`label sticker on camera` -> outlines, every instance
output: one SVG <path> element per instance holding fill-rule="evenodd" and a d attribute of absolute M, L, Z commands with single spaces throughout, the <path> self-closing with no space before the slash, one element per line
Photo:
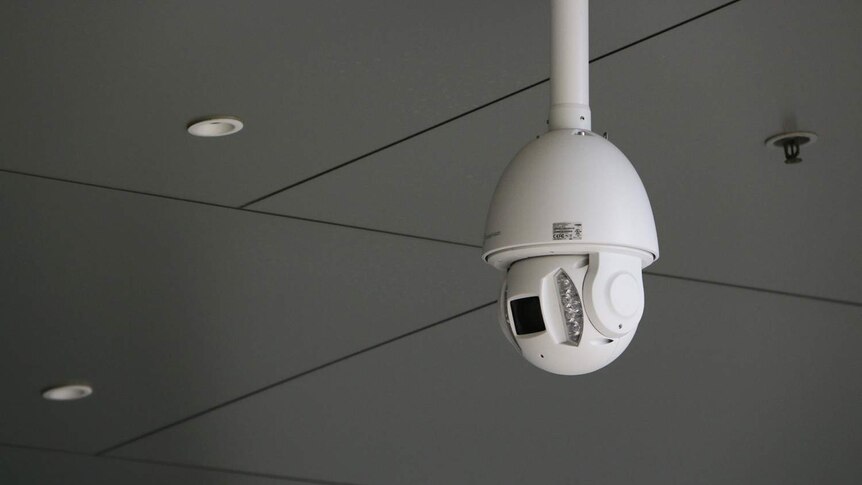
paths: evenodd
<path fill-rule="evenodd" d="M 565 223 L 561 222 L 559 223 L 553 223 L 553 240 L 581 240 L 583 235 L 582 223 Z"/>

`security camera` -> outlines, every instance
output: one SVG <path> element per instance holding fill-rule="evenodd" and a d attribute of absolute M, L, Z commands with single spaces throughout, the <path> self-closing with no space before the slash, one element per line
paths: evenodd
<path fill-rule="evenodd" d="M 500 322 L 506 335 L 530 363 L 553 373 L 571 375 L 592 372 L 610 363 L 627 347 L 636 330 L 645 307 L 641 270 L 658 258 L 658 246 L 652 212 L 646 192 L 636 172 L 624 154 L 602 136 L 581 129 L 562 129 L 551 131 L 525 147 L 508 166 L 498 183 L 489 212 L 483 258 L 489 263 L 507 272 L 500 296 Z"/>
<path fill-rule="evenodd" d="M 542 369 L 556 374 L 575 375 L 596 371 L 616 359 L 628 346 L 636 331 L 644 309 L 642 270 L 659 258 L 655 225 L 649 200 L 641 180 L 626 156 L 604 137 L 590 131 L 590 114 L 586 91 L 586 0 L 552 0 L 552 81 L 559 84 L 552 89 L 551 130 L 523 148 L 505 170 L 494 193 L 487 220 L 483 256 L 486 262 L 506 272 L 499 301 L 500 321 L 504 334 L 529 362 Z M 563 47 L 576 44 L 574 59 L 563 55 Z"/>

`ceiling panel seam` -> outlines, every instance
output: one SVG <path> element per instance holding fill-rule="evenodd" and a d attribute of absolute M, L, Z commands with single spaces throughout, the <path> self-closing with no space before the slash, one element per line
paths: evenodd
<path fill-rule="evenodd" d="M 390 235 L 478 249 L 482 249 L 481 245 L 472 244 L 404 233 L 334 222 L 251 209 L 244 209 L 226 205 L 180 198 L 176 197 L 102 185 L 0 168 L 0 172 L 84 186 L 107 190 L 127 193 L 201 205 L 217 208 L 280 218 L 334 226 L 357 230 L 366 231 Z M 707 284 L 737 288 L 813 300 L 858 307 L 862 306 L 862 302 L 825 297 L 739 284 L 678 275 L 673 275 L 649 271 L 645 271 L 644 274 L 683 280 Z"/>
<path fill-rule="evenodd" d="M 329 168 L 318 173 L 256 198 L 237 207 L 245 208 L 285 192 L 289 190 L 369 157 L 465 117 L 517 95 L 549 82 L 551 78 L 545 78 L 461 113 L 411 134 L 365 153 L 347 161 Z M 737 3 L 742 0 L 732 0 L 642 38 L 591 59 L 590 64 L 594 63 L 680 27 Z"/>
<path fill-rule="evenodd" d="M 303 376 L 308 375 L 354 357 L 443 324 L 492 305 L 498 304 L 495 300 L 446 318 L 383 341 L 294 375 L 221 403 L 145 433 L 119 443 L 97 452 L 95 456 L 102 456 L 138 441 L 197 418 L 287 383 Z M 838 304 L 856 307 L 862 307 L 860 303 L 811 296 L 734 284 L 730 284 L 664 274 L 644 272 L 650 276 L 675 279 L 692 282 L 771 294 L 793 298 L 800 298 L 818 301 L 829 304 Z"/>
<path fill-rule="evenodd" d="M 367 158 L 373 155 L 393 147 L 467 116 L 488 107 L 539 86 L 549 81 L 549 77 L 526 86 L 454 116 L 387 144 L 372 150 L 340 164 L 334 166 L 291 184 L 264 195 L 238 206 L 240 208 L 245 208 L 280 194 L 288 190 Z"/>
<path fill-rule="evenodd" d="M 104 185 L 25 172 L 0 168 L 0 172 L 7 173 L 13 175 L 24 176 L 100 189 L 150 197 L 211 207 L 280 218 L 315 223 L 384 234 L 466 247 L 479 248 L 482 246 L 466 243 L 391 231 L 322 220 L 252 209 L 243 209 L 228 205 L 182 198 L 178 197 Z"/>
<path fill-rule="evenodd" d="M 360 485 L 352 482 L 334 481 L 322 479 L 259 472 L 229 468 L 165 461 L 133 458 L 129 457 L 109 456 L 98 456 L 95 458 L 104 459 L 113 459 L 126 462 L 142 464 L 154 466 L 164 466 L 195 470 L 256 477 L 305 483 L 320 485 Z"/>
<path fill-rule="evenodd" d="M 237 209 L 231 206 L 216 203 L 184 198 L 175 196 L 160 194 L 125 188 L 105 185 L 89 182 L 27 172 L 5 168 L 0 168 L 0 172 L 15 175 L 42 179 L 94 188 L 114 191 L 146 196 L 206 206 L 230 209 Z"/>
<path fill-rule="evenodd" d="M 642 43 L 668 32 L 716 12 L 737 3 L 743 0 L 732 0 L 687 19 L 656 32 L 599 56 L 591 60 L 590 63 L 596 62 L 605 58 Z"/>
<path fill-rule="evenodd" d="M 0 448 L 7 448 L 39 453 L 50 453 L 70 455 L 85 458 L 125 462 L 156 467 L 168 467 L 228 474 L 233 475 L 238 475 L 320 485 L 359 485 L 351 482 L 332 481 L 321 479 L 274 474 L 234 469 L 165 461 L 151 460 L 117 456 L 100 456 L 84 452 L 9 443 L 0 443 Z"/>
<path fill-rule="evenodd" d="M 56 448 L 19 444 L 14 443 L 2 442 L 0 444 L 0 448 L 6 448 L 19 449 L 29 451 L 52 453 L 58 453 L 74 455 L 85 457 L 94 457 L 95 455 L 88 453 Z"/>
<path fill-rule="evenodd" d="M 293 375 L 220 403 L 144 433 L 120 442 L 97 452 L 95 456 L 102 456 L 135 442 L 205 415 L 217 410 L 254 396 L 294 380 L 368 352 L 446 323 L 495 304 L 496 300 L 480 305 L 454 315 L 371 345 L 330 361 Z"/>
<path fill-rule="evenodd" d="M 482 246 L 473 244 L 436 238 L 380 229 L 372 228 L 316 219 L 284 214 L 252 209 L 239 209 L 230 207 L 233 209 L 245 212 L 269 216 L 281 217 L 295 220 L 322 224 L 358 230 L 367 231 L 396 236 L 405 237 L 446 244 L 472 248 L 481 249 Z"/>
<path fill-rule="evenodd" d="M 862 307 L 862 302 L 858 302 L 804 294 L 738 284 L 708 280 L 704 279 L 682 276 L 660 273 L 649 271 L 644 271 L 643 274 L 658 277 L 674 279 L 717 286 L 726 287 L 771 294 L 790 297 L 817 301 L 825 303 L 843 305 L 855 307 Z"/>

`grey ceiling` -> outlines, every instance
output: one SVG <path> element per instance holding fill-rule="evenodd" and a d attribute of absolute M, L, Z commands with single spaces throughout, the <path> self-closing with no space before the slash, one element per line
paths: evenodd
<path fill-rule="evenodd" d="M 219 470 L 199 469 L 147 462 L 145 463 L 126 460 L 101 459 L 86 455 L 61 452 L 47 452 L 24 448 L 12 447 L 0 445 L 0 484 L 60 484 L 185 485 L 301 485 L 315 482 L 303 480 L 296 481 L 279 477 L 268 477 L 261 474 L 238 473 Z"/>
<path fill-rule="evenodd" d="M 147 3 L 129 1 L 59 2 L 4 2 L 0 8 L 0 45 L 13 47 L 3 49 L 3 108 L 0 165 L 4 168 L 222 204 L 239 205 L 540 80 L 548 76 L 548 9 L 545 0 L 411 0 L 191 1 Z M 664 0 L 629 9 L 625 0 L 594 2 L 593 53 L 605 53 L 722 3 L 718 1 Z M 215 140 L 192 139 L 182 129 L 188 120 L 210 113 L 238 114 L 249 128 L 236 138 Z"/>
<path fill-rule="evenodd" d="M 862 240 L 859 205 L 862 170 L 857 147 L 862 105 L 858 90 L 862 83 L 862 9 L 857 2 L 845 2 L 845 8 L 824 8 L 819 2 L 798 2 L 782 7 L 793 13 L 776 18 L 777 2 L 745 1 L 591 64 L 592 99 L 595 130 L 604 131 L 629 155 L 648 189 L 659 230 L 662 257 L 652 271 L 862 302 L 858 279 L 862 255 L 854 241 Z M 499 174 L 520 147 L 545 129 L 548 90 L 545 84 L 256 204 L 252 208 L 481 245 L 485 213 Z M 794 167 L 784 166 L 782 152 L 765 149 L 763 139 L 782 130 L 784 123 L 820 132 L 823 138 L 801 155 L 810 162 Z M 845 66 L 850 58 L 858 62 L 835 73 L 835 66 Z"/>
<path fill-rule="evenodd" d="M 617 363 L 595 374 L 569 379 L 544 374 L 522 361 L 499 334 L 493 314 L 499 276 L 478 258 L 484 214 L 497 177 L 519 147 L 545 129 L 548 64 L 547 1 L 376 1 L 3 2 L 0 6 L 0 128 L 0 273 L 2 277 L 0 360 L 0 483 L 347 483 L 859 483 L 862 392 L 861 192 L 856 130 L 862 117 L 862 4 L 855 1 L 750 0 L 710 1 L 591 2 L 593 123 L 629 155 L 647 186 L 657 219 L 662 256 L 647 278 L 647 310 L 637 339 Z M 761 140 L 790 127 L 815 130 L 822 139 L 802 152 L 803 164 L 787 167 Z M 213 112 L 239 115 L 248 128 L 232 138 L 201 140 L 184 133 L 186 121 Z M 67 404 L 45 403 L 38 394 L 45 385 L 76 379 L 91 381 L 97 392 L 87 400 Z"/>
<path fill-rule="evenodd" d="M 858 308 L 653 277 L 646 278 L 650 306 L 631 349 L 617 362 L 600 372 L 573 381 L 546 374 L 523 363 L 496 329 L 493 306 L 302 378 L 119 450 L 118 455 L 365 483 L 514 483 L 727 483 L 833 483 L 859 475 L 860 428 L 862 417 L 858 411 L 862 390 L 862 364 L 857 347 L 862 337 Z M 830 332 L 812 331 L 812 322 L 824 322 L 844 337 L 836 340 Z"/>
<path fill-rule="evenodd" d="M 3 314 L 6 325 L 3 354 L 8 371 L 26 364 L 26 372 L 10 372 L 5 381 L 10 392 L 0 402 L 0 415 L 17 417 L 0 428 L 0 441 L 92 452 L 375 344 L 495 300 L 498 289 L 495 271 L 480 260 L 472 248 L 191 204 L 0 173 L 0 202 L 4 209 L 4 237 L 0 239 L 0 274 L 14 276 L 5 280 Z M 66 378 L 86 378 L 97 384 L 98 399 L 65 408 L 33 399 L 33 389 Z"/>

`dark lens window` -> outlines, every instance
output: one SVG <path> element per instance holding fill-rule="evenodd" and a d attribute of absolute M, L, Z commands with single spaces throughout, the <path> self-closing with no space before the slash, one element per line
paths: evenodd
<path fill-rule="evenodd" d="M 510 301 L 515 330 L 518 335 L 525 335 L 544 331 L 545 327 L 540 306 L 540 301 L 539 297 L 529 297 Z"/>

